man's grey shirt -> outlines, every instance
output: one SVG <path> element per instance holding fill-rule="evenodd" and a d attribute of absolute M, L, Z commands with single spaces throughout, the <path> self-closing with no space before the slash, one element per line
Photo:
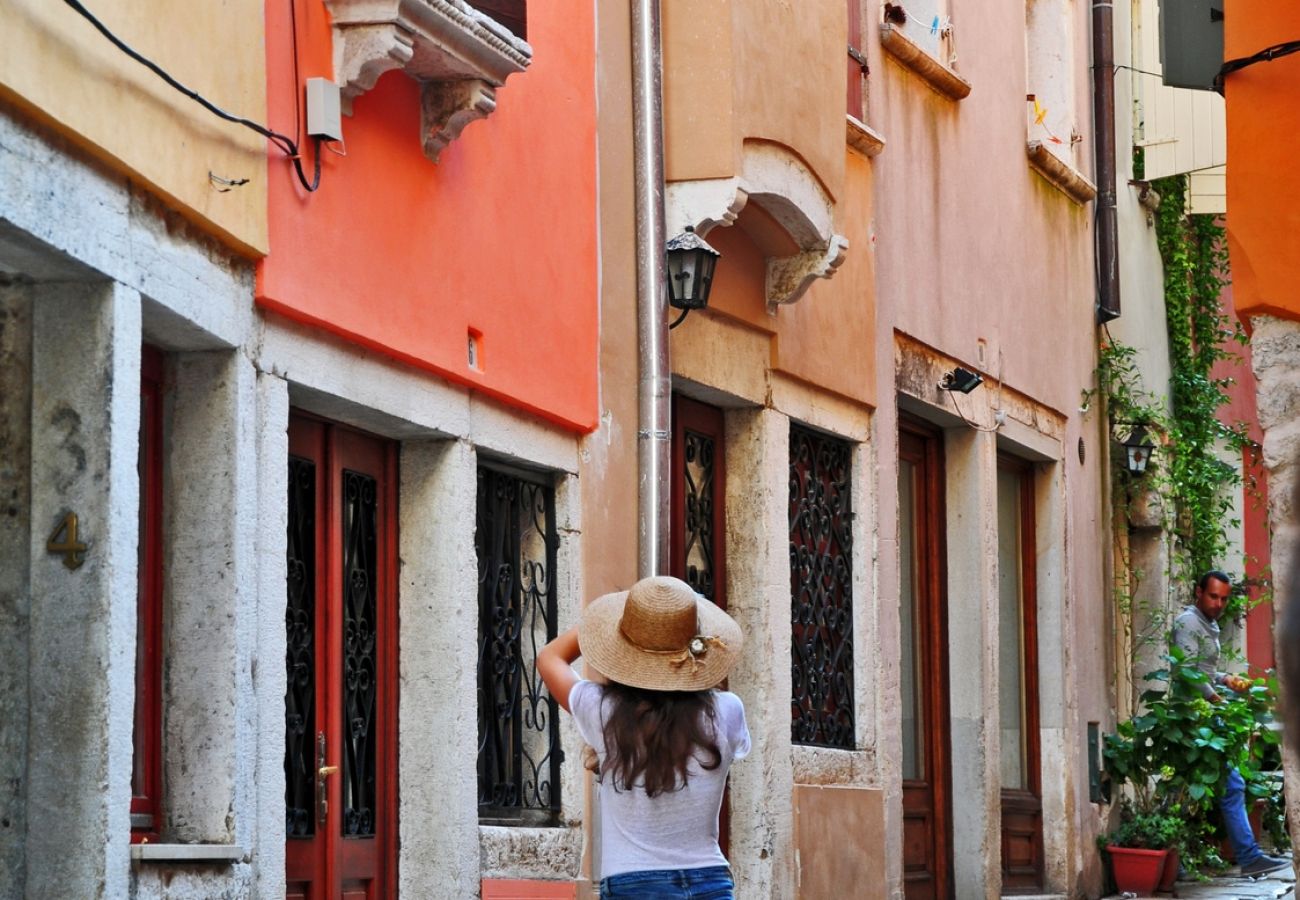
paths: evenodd
<path fill-rule="evenodd" d="M 1220 650 L 1220 629 L 1217 623 L 1208 618 L 1194 604 L 1185 607 L 1174 620 L 1172 636 L 1174 644 L 1182 650 L 1187 660 L 1194 662 L 1207 677 L 1208 681 L 1198 686 L 1207 700 L 1217 693 L 1214 686 L 1222 680 L 1223 673 L 1218 670 Z"/>

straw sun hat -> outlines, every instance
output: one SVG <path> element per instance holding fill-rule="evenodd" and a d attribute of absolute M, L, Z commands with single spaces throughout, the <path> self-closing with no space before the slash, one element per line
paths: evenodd
<path fill-rule="evenodd" d="M 666 575 L 640 579 L 630 590 L 603 595 L 586 607 L 580 620 L 578 637 L 582 656 L 607 678 L 632 687 L 664 691 L 697 691 L 715 687 L 724 680 L 738 658 L 743 639 L 740 627 L 727 613 L 694 592 L 684 581 Z"/>

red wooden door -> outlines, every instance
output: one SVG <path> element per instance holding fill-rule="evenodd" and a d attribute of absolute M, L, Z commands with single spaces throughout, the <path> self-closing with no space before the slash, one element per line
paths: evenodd
<path fill-rule="evenodd" d="M 723 410 L 674 394 L 672 416 L 671 483 L 670 574 L 685 581 L 700 594 L 723 609 L 727 609 L 725 579 L 725 502 L 724 423 Z M 729 788 L 720 807 L 719 842 L 724 855 L 729 851 L 730 801 Z"/>
<path fill-rule="evenodd" d="M 910 420 L 901 420 L 899 438 L 899 520 L 901 653 L 900 671 L 903 723 L 903 865 L 905 896 L 910 900 L 948 900 L 951 896 L 950 757 L 946 611 L 942 435 Z"/>
<path fill-rule="evenodd" d="M 287 897 L 305 900 L 377 900 L 391 896 L 395 887 L 396 807 L 396 445 L 352 430 L 296 414 L 290 421 L 287 634 L 286 755 Z"/>

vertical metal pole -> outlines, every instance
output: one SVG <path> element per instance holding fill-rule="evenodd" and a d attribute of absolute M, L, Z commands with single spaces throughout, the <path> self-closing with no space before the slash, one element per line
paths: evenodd
<path fill-rule="evenodd" d="M 667 572 L 669 532 L 670 400 L 671 381 L 666 310 L 666 284 L 661 41 L 659 0 L 632 0 L 633 136 L 637 261 L 637 303 L 639 382 L 638 423 L 639 510 L 638 569 L 640 578 Z"/>
<path fill-rule="evenodd" d="M 1092 0 L 1092 50 L 1094 134 L 1097 188 L 1096 209 L 1096 260 L 1098 284 L 1097 321 L 1102 324 L 1118 317 L 1121 313 L 1118 265 L 1118 226 L 1117 221 L 1113 25 L 1113 0 Z"/>

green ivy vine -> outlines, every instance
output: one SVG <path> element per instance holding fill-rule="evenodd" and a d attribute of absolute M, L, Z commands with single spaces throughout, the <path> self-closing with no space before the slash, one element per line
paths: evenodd
<path fill-rule="evenodd" d="M 1164 268 L 1164 296 L 1171 371 L 1168 402 L 1143 385 L 1137 367 L 1137 349 L 1106 336 L 1100 348 L 1096 391 L 1103 394 L 1112 434 L 1121 440 L 1137 425 L 1145 425 L 1158 445 L 1147 473 L 1136 478 L 1127 472 L 1122 454 L 1115 454 L 1113 478 L 1116 505 L 1125 509 L 1138 490 L 1158 499 L 1166 530 L 1173 542 L 1174 572 L 1185 580 L 1206 569 L 1227 567 L 1228 527 L 1237 527 L 1230 488 L 1243 485 L 1242 467 L 1224 462 L 1220 455 L 1225 448 L 1238 458 L 1251 443 L 1244 423 L 1229 425 L 1219 419 L 1233 379 L 1213 374 L 1217 362 L 1238 359 L 1233 346 L 1247 342 L 1243 328 L 1221 310 L 1220 292 L 1227 283 L 1228 261 L 1224 231 L 1210 215 L 1186 215 L 1187 176 L 1172 176 L 1152 183 L 1162 200 L 1155 214 L 1156 237 Z M 1245 610 L 1245 591 L 1237 591 L 1227 614 L 1237 617 Z"/>

